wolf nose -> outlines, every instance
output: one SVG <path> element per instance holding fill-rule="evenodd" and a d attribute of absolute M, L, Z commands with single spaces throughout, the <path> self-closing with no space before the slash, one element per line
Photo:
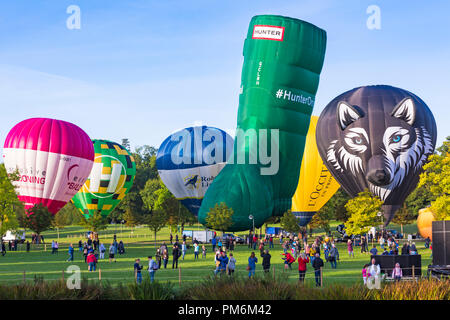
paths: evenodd
<path fill-rule="evenodd" d="M 383 169 L 376 169 L 378 170 L 373 170 L 373 171 L 369 173 L 367 179 L 373 184 L 379 186 L 383 186 L 388 184 L 390 180 L 390 176 L 389 172 Z"/>

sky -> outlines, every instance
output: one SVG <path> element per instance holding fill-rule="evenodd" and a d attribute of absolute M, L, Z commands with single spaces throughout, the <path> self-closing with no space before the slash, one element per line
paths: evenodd
<path fill-rule="evenodd" d="M 239 0 L 161 0 L 157 1 L 55 0 L 40 1 L 18 0 L 1 0 L 0 8 L 0 141 L 4 141 L 9 130 L 19 121 L 33 117 L 48 117 L 69 121 L 78 125 L 93 139 L 105 139 L 120 142 L 122 138 L 129 138 L 132 148 L 145 144 L 157 147 L 175 130 L 196 124 L 215 126 L 232 133 L 236 125 L 244 38 L 252 16 L 260 14 L 276 14 L 303 19 L 327 31 L 327 49 L 313 114 L 317 116 L 334 97 L 355 87 L 374 84 L 393 85 L 415 93 L 425 101 L 435 115 L 438 131 L 438 146 L 450 133 L 450 108 L 446 94 L 450 91 L 450 2 L 437 0 L 432 2 L 416 1 L 297 0 L 293 1 Z M 366 11 L 371 4 L 380 8 L 380 29 L 369 29 L 366 23 L 371 14 Z M 80 29 L 68 29 L 67 20 L 71 21 L 72 13 L 66 11 L 72 4 L 80 8 Z"/>

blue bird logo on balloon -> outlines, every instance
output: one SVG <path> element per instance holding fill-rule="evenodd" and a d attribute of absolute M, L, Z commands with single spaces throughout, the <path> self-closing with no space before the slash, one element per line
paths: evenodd
<path fill-rule="evenodd" d="M 198 181 L 198 175 L 188 175 L 188 176 L 184 178 L 185 185 L 188 189 L 190 188 L 191 190 L 199 188 L 198 187 L 198 185 L 196 185 Z"/>

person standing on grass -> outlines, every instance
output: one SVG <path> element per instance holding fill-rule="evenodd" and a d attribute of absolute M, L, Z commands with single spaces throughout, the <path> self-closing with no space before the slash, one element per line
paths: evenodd
<path fill-rule="evenodd" d="M 172 251 L 173 261 L 172 265 L 172 269 L 178 269 L 178 260 L 181 254 L 180 250 L 177 245 L 174 245 Z"/>
<path fill-rule="evenodd" d="M 206 253 L 207 249 L 206 249 L 205 245 L 202 245 L 202 259 L 206 258 Z"/>
<path fill-rule="evenodd" d="M 229 259 L 226 255 L 225 251 L 222 251 L 218 259 L 220 263 L 219 264 L 219 271 L 221 275 L 221 276 L 226 273 L 227 266 L 229 261 Z"/>
<path fill-rule="evenodd" d="M 78 245 L 79 251 L 82 252 L 83 250 L 83 245 L 82 240 L 79 240 Z"/>
<path fill-rule="evenodd" d="M 185 244 L 184 240 L 181 246 L 182 254 L 182 259 L 183 261 L 187 250 L 186 242 Z"/>
<path fill-rule="evenodd" d="M 301 252 L 299 257 L 298 260 L 299 267 L 298 265 L 299 275 L 299 282 L 304 283 L 305 276 L 307 268 L 307 264 L 309 263 L 309 257 L 303 252 Z"/>
<path fill-rule="evenodd" d="M 30 243 L 31 242 L 27 241 L 26 246 L 26 252 L 30 252 L 30 246 L 31 248 L 30 244 Z"/>
<path fill-rule="evenodd" d="M 158 263 L 154 260 L 153 261 L 152 256 L 148 256 L 149 262 L 148 269 L 150 278 L 150 282 L 153 283 L 154 281 L 155 272 L 159 269 Z"/>
<path fill-rule="evenodd" d="M 230 256 L 227 268 L 228 272 L 228 275 L 231 276 L 234 274 L 236 263 L 236 259 L 234 258 L 233 253 L 230 253 Z"/>
<path fill-rule="evenodd" d="M 68 250 L 69 257 L 67 261 L 74 261 L 74 251 L 73 244 L 70 244 Z"/>
<path fill-rule="evenodd" d="M 88 269 L 90 272 L 95 271 L 96 271 L 96 266 L 97 260 L 93 252 L 91 252 L 88 254 L 87 261 L 88 265 Z"/>
<path fill-rule="evenodd" d="M 211 241 L 212 246 L 212 250 L 214 253 L 215 249 L 217 243 L 217 240 L 214 236 Z"/>
<path fill-rule="evenodd" d="M 367 281 L 368 269 L 369 265 L 367 264 L 366 263 L 363 267 L 362 272 L 363 282 L 365 286 L 367 285 Z"/>
<path fill-rule="evenodd" d="M 378 251 L 376 247 L 376 245 L 374 245 L 372 249 L 370 251 L 371 255 L 377 255 Z"/>
<path fill-rule="evenodd" d="M 163 260 L 165 270 L 167 267 L 168 262 L 169 260 L 169 256 L 168 251 L 166 248 L 163 252 L 162 258 Z"/>
<path fill-rule="evenodd" d="M 385 239 L 384 239 L 383 235 L 381 235 L 379 241 L 379 245 L 380 243 L 381 250 L 384 250 L 385 243 Z"/>
<path fill-rule="evenodd" d="M 159 248 L 158 248 L 155 255 L 155 261 L 158 267 L 159 270 L 161 268 L 162 260 L 162 256 Z"/>
<path fill-rule="evenodd" d="M 116 249 L 114 245 L 114 244 L 113 242 L 109 248 L 109 263 L 111 263 L 113 259 L 114 261 L 115 263 L 116 261 L 115 255 Z"/>
<path fill-rule="evenodd" d="M 58 254 L 59 245 L 57 241 L 55 243 L 55 253 Z"/>
<path fill-rule="evenodd" d="M 194 260 L 198 260 L 199 252 L 199 246 L 196 242 L 194 245 Z"/>
<path fill-rule="evenodd" d="M 371 264 L 368 269 L 368 272 L 367 276 L 369 277 L 373 277 L 376 279 L 374 280 L 379 280 L 380 274 L 381 272 L 379 264 L 376 264 L 376 262 L 375 258 L 372 258 L 371 263 Z"/>
<path fill-rule="evenodd" d="M 337 260 L 339 260 L 339 253 L 337 248 L 334 243 L 333 243 L 329 252 L 329 261 L 331 265 L 332 268 L 335 269 L 337 268 Z"/>
<path fill-rule="evenodd" d="M 141 271 L 143 268 L 142 264 L 141 266 L 140 264 L 140 260 L 139 258 L 135 260 L 134 269 L 135 277 L 137 284 L 141 284 L 142 282 L 142 276 Z"/>
<path fill-rule="evenodd" d="M 270 255 L 268 250 L 264 250 L 264 251 L 265 252 L 261 253 L 261 257 L 263 258 L 262 262 L 262 266 L 265 273 L 268 273 L 270 271 L 270 267 L 271 255 Z"/>
<path fill-rule="evenodd" d="M 318 253 L 316 253 L 315 256 L 315 258 L 313 262 L 313 267 L 315 271 L 315 276 L 316 286 L 320 286 L 322 285 L 321 281 L 321 277 L 322 269 L 324 265 L 323 261 L 320 257 Z"/>
<path fill-rule="evenodd" d="M 360 245 L 361 253 L 366 253 L 366 241 L 365 236 L 361 236 L 361 241 Z"/>
<path fill-rule="evenodd" d="M 101 243 L 99 247 L 100 253 L 100 259 L 104 259 L 105 253 L 106 253 L 106 249 L 103 243 Z"/>
<path fill-rule="evenodd" d="M 395 267 L 392 272 L 392 278 L 397 282 L 401 280 L 403 275 L 402 270 L 399 263 L 397 263 L 396 262 Z"/>
<path fill-rule="evenodd" d="M 274 247 L 274 243 L 273 241 L 274 239 L 273 235 L 270 235 L 269 240 L 269 249 L 275 248 Z"/>
<path fill-rule="evenodd" d="M 353 244 L 353 243 L 351 239 L 348 239 L 347 244 L 348 251 L 349 257 L 353 257 L 354 259 Z"/>
<path fill-rule="evenodd" d="M 248 277 L 251 278 L 255 275 L 256 264 L 258 261 L 256 257 L 254 252 L 251 252 L 251 254 L 249 258 L 248 259 L 248 266 L 247 268 L 249 272 Z"/>
<path fill-rule="evenodd" d="M 5 256 L 6 252 L 6 248 L 4 243 L 2 240 L 1 247 L 1 252 L 2 256 Z M 1 242 L 1 238 L 0 240 Z"/>

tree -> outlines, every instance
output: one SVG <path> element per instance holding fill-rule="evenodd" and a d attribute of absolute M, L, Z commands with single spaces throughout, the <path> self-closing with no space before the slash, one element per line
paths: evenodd
<path fill-rule="evenodd" d="M 108 220 L 107 218 L 102 216 L 100 212 L 97 210 L 95 210 L 93 215 L 88 218 L 87 218 L 83 215 L 80 213 L 81 217 L 80 218 L 80 225 L 81 225 L 89 231 L 97 232 L 103 230 L 107 229 L 108 224 Z"/>
<path fill-rule="evenodd" d="M 166 224 L 167 220 L 167 216 L 165 212 L 161 210 L 154 210 L 151 214 L 147 215 L 144 219 L 144 224 L 148 226 L 150 230 L 154 232 L 155 243 L 155 247 L 156 249 L 157 236 L 157 232 L 161 230 Z"/>
<path fill-rule="evenodd" d="M 130 152 L 131 149 L 129 139 L 127 138 L 123 138 L 122 141 L 121 145 L 127 150 Z"/>
<path fill-rule="evenodd" d="M 207 226 L 212 229 L 217 230 L 224 232 L 233 224 L 232 217 L 234 213 L 233 209 L 228 207 L 224 202 L 217 204 L 212 208 L 211 207 L 207 214 L 206 221 Z"/>
<path fill-rule="evenodd" d="M 424 172 L 420 175 L 419 187 L 423 186 L 436 197 L 431 203 L 431 209 L 437 221 L 438 220 L 450 220 L 450 135 L 444 142 L 442 146 L 438 148 L 436 153 L 430 156 L 427 164 L 424 165 Z"/>
<path fill-rule="evenodd" d="M 53 222 L 53 215 L 48 210 L 48 208 L 39 203 L 40 204 L 35 204 L 32 208 L 28 209 L 24 218 L 25 226 L 29 229 L 33 231 L 39 236 L 42 232 L 52 228 Z"/>
<path fill-rule="evenodd" d="M 321 228 L 328 234 L 331 230 L 330 225 L 329 223 L 333 216 L 331 211 L 329 210 L 323 210 L 321 209 L 313 216 L 309 224 L 310 229 L 314 229 Z"/>
<path fill-rule="evenodd" d="M 123 218 L 126 222 L 125 223 L 127 226 L 132 227 L 138 226 L 141 222 L 142 218 L 135 213 L 128 207 L 127 207 L 123 216 Z"/>
<path fill-rule="evenodd" d="M 289 209 L 280 219 L 280 223 L 283 229 L 290 233 L 296 234 L 301 231 L 299 230 L 301 229 L 298 223 L 298 221 L 294 214 Z"/>
<path fill-rule="evenodd" d="M 57 229 L 57 234 L 58 240 L 59 242 L 59 229 L 62 229 L 69 224 L 69 222 L 68 211 L 64 211 L 60 210 L 53 218 L 52 222 L 52 226 Z"/>
<path fill-rule="evenodd" d="M 17 181 L 20 177 L 19 173 L 15 172 L 9 175 L 7 173 L 3 163 L 0 166 L 0 238 L 8 230 L 14 230 L 19 226 L 19 222 L 16 216 L 23 213 L 24 211 L 22 202 L 18 200 L 17 195 L 11 181 Z"/>
<path fill-rule="evenodd" d="M 338 221 L 345 222 L 350 217 L 345 207 L 346 203 L 350 200 L 350 196 L 340 187 L 338 190 L 330 199 L 319 211 L 323 214 L 322 217 L 329 217 L 329 219 L 334 219 Z"/>
<path fill-rule="evenodd" d="M 359 235 L 364 234 L 368 232 L 372 226 L 376 225 L 378 218 L 377 214 L 381 211 L 381 207 L 383 203 L 378 197 L 374 196 L 367 190 L 366 190 L 358 194 L 358 196 L 348 201 L 348 202 L 345 206 L 346 210 L 350 213 L 349 219 L 345 222 L 346 232 L 349 235 Z"/>
<path fill-rule="evenodd" d="M 405 202 L 405 204 L 402 206 L 403 207 L 396 212 L 392 221 L 393 222 L 401 225 L 401 232 L 403 235 L 403 225 L 411 223 L 416 220 L 417 216 L 408 209 Z"/>

